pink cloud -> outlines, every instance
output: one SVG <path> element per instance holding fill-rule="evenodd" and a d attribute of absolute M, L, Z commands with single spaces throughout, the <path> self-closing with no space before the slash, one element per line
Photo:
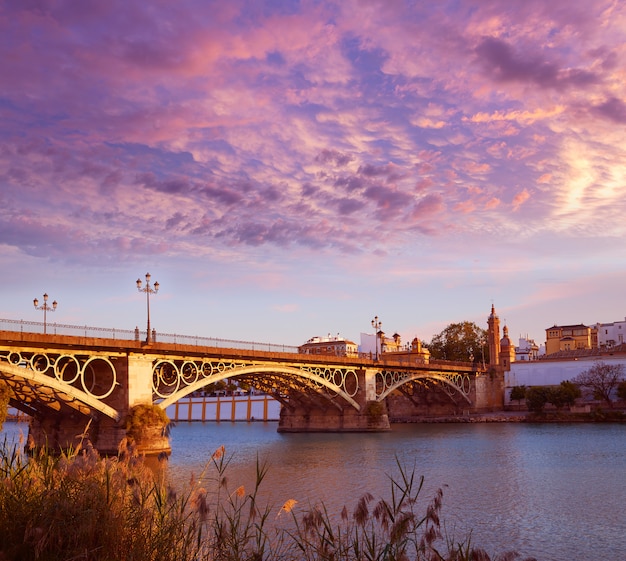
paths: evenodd
<path fill-rule="evenodd" d="M 485 210 L 491 210 L 497 208 L 501 203 L 501 202 L 498 198 L 494 197 L 492 197 L 486 202 L 484 206 Z"/>
<path fill-rule="evenodd" d="M 442 212 L 445 210 L 443 199 L 440 195 L 435 194 L 431 195 L 428 195 L 420 200 L 414 207 L 412 213 L 412 219 L 418 219 L 429 218 Z"/>
<path fill-rule="evenodd" d="M 454 206 L 454 210 L 462 213 L 463 214 L 467 214 L 472 213 L 475 209 L 476 207 L 474 202 L 472 201 L 466 201 L 458 203 Z"/>
<path fill-rule="evenodd" d="M 427 178 L 420 179 L 416 184 L 415 188 L 417 192 L 422 192 L 427 191 L 435 185 L 435 181 L 431 178 L 427 177 Z"/>
<path fill-rule="evenodd" d="M 512 205 L 513 211 L 517 211 L 530 197 L 530 194 L 527 189 L 523 189 L 522 191 L 517 193 L 514 197 L 512 201 Z"/>
<path fill-rule="evenodd" d="M 548 184 L 551 182 L 552 178 L 552 174 L 550 173 L 546 173 L 542 175 L 537 179 L 537 183 L 544 184 Z"/>
<path fill-rule="evenodd" d="M 478 162 L 470 161 L 468 162 L 463 162 L 460 167 L 465 173 L 474 174 L 483 174 L 488 173 L 491 169 L 491 165 L 485 162 Z"/>

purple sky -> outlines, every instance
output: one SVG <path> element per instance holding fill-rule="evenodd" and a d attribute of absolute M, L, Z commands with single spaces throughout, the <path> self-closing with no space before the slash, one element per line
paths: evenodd
<path fill-rule="evenodd" d="M 31 301 L 46 291 L 60 304 L 51 321 L 128 329 L 145 326 L 145 298 L 134 285 L 148 270 L 161 286 L 151 305 L 152 325 L 162 332 L 298 344 L 315 335 L 340 334 L 357 342 L 377 314 L 386 332 L 429 340 L 449 323 L 470 320 L 485 328 L 492 301 L 515 340 L 522 333 L 543 342 L 549 325 L 616 321 L 625 319 L 626 218 L 626 3 L 610 0 L 351 1 L 255 1 L 4 0 L 0 2 L 0 256 L 2 264 L 0 318 L 42 320 Z"/>

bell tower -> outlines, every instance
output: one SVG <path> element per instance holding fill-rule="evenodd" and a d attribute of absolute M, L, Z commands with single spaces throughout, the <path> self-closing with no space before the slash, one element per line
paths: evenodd
<path fill-rule="evenodd" d="M 511 342 L 509 337 L 508 328 L 506 323 L 503 328 L 503 337 L 500 342 L 500 364 L 505 371 L 510 371 L 511 367 L 511 363 L 515 362 L 515 346 Z"/>
<path fill-rule="evenodd" d="M 500 359 L 500 322 L 499 318 L 496 314 L 494 305 L 492 303 L 491 313 L 488 319 L 488 334 L 489 356 L 489 365 L 492 367 L 498 367 Z"/>

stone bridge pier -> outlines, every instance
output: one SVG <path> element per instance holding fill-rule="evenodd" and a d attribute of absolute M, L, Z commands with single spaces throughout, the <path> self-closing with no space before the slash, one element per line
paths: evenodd
<path fill-rule="evenodd" d="M 385 402 L 376 400 L 376 374 L 379 369 L 367 368 L 356 370 L 359 390 L 354 397 L 355 403 L 350 403 L 335 395 L 329 399 L 317 400 L 305 399 L 302 394 L 290 394 L 288 402 L 284 403 L 281 409 L 278 431 L 286 433 L 291 432 L 378 432 L 392 430 Z"/>
<path fill-rule="evenodd" d="M 82 439 L 87 438 L 100 453 L 106 455 L 116 455 L 120 451 L 120 446 L 125 443 L 132 446 L 140 455 L 153 456 L 172 452 L 164 420 L 165 414 L 159 415 L 158 405 L 153 405 L 152 390 L 152 358 L 139 354 L 129 353 L 112 361 L 115 369 L 115 390 L 103 400 L 107 407 L 100 410 L 95 407 L 89 411 L 80 411 L 62 406 L 56 411 L 37 411 L 31 418 L 29 429 L 29 445 L 33 445 L 37 448 L 46 447 L 59 450 L 75 449 Z M 92 372 L 94 380 L 106 380 L 111 374 L 103 362 L 94 365 Z M 139 418 L 130 423 L 135 409 L 139 412 Z M 157 414 L 151 414 L 156 407 Z M 92 391 L 99 386 L 92 386 Z"/>
<path fill-rule="evenodd" d="M 112 348 L 103 351 L 101 339 L 87 350 L 76 344 L 75 337 L 54 337 L 56 345 L 32 344 L 24 339 L 45 337 L 19 333 L 22 339 L 18 345 L 11 340 L 9 345 L 0 344 L 0 378 L 9 386 L 11 393 L 10 404 L 30 416 L 27 449 L 71 450 L 88 440 L 101 454 L 116 455 L 124 442 L 132 444 L 140 454 L 153 455 L 171 452 L 170 443 L 167 435 L 164 411 L 153 405 L 152 358 L 146 354 Z M 129 424 L 136 409 L 142 416 Z M 67 348 L 68 339 L 74 348 Z"/>

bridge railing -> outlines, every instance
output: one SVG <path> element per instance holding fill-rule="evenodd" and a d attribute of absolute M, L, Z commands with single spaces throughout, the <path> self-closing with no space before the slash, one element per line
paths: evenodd
<path fill-rule="evenodd" d="M 164 333 L 160 333 L 153 330 L 153 340 L 157 342 L 206 347 L 228 348 L 246 350 L 254 350 L 272 352 L 297 353 L 299 348 L 295 346 L 267 343 L 233 340 L 217 338 Z M 112 328 L 104 328 L 85 325 L 81 326 L 47 322 L 45 326 L 45 332 L 50 335 L 61 335 L 104 338 L 123 341 L 138 340 L 145 337 L 145 332 Z M 44 322 L 4 319 L 0 318 L 0 330 L 44 334 Z"/>
<path fill-rule="evenodd" d="M 196 346 L 225 348 L 273 352 L 294 353 L 298 353 L 298 347 L 294 346 L 268 343 L 245 341 L 223 339 L 198 336 L 190 336 L 177 334 L 157 333 L 155 341 L 160 342 Z"/>

